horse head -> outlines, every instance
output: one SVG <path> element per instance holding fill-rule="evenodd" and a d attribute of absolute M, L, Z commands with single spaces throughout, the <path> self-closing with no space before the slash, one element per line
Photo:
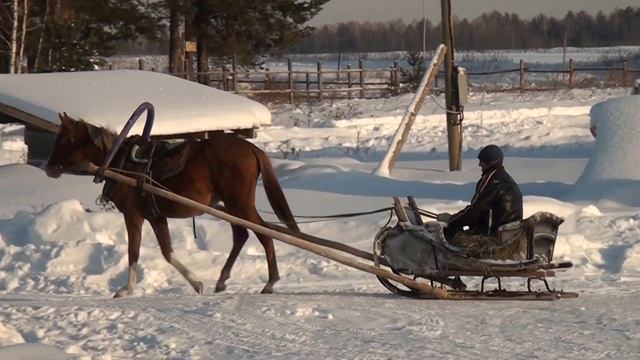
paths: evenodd
<path fill-rule="evenodd" d="M 89 162 L 100 164 L 104 159 L 106 153 L 115 140 L 116 135 L 108 130 L 94 126 L 82 120 L 74 120 L 65 113 L 59 114 L 60 122 L 61 122 L 51 155 L 48 160 L 46 168 L 46 172 L 49 177 L 58 178 L 63 173 L 69 173 L 79 175 L 88 175 L 87 167 Z"/>

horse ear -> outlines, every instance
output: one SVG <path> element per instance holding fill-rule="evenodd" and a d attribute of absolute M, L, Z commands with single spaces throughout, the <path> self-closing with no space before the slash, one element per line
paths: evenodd
<path fill-rule="evenodd" d="M 61 113 L 63 114 L 58 113 L 59 118 L 61 122 L 61 125 L 66 126 L 72 125 L 73 121 L 73 119 L 65 112 Z"/>

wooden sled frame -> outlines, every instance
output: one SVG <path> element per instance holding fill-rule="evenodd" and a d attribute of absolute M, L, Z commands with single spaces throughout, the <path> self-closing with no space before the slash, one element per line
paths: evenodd
<path fill-rule="evenodd" d="M 579 294 L 560 290 L 551 289 L 546 278 L 555 276 L 555 269 L 569 268 L 573 265 L 569 262 L 556 263 L 541 264 L 533 269 L 507 271 L 503 270 L 475 271 L 462 270 L 458 271 L 437 271 L 432 273 L 426 279 L 432 287 L 437 287 L 434 283 L 439 282 L 452 276 L 457 277 L 463 276 L 470 277 L 482 277 L 480 290 L 463 290 L 447 289 L 447 300 L 471 300 L 475 299 L 490 300 L 555 300 L 563 298 L 576 298 Z M 408 206 L 404 207 L 398 197 L 394 197 L 394 210 L 399 221 L 422 227 L 423 223 L 417 205 L 413 197 L 408 196 Z M 407 297 L 425 299 L 434 299 L 430 294 L 426 294 L 411 288 L 403 289 L 392 283 L 389 279 L 378 277 L 383 286 L 393 293 Z M 527 291 L 509 291 L 503 288 L 500 280 L 504 277 L 519 277 L 527 279 Z M 485 281 L 491 278 L 497 279 L 498 288 L 490 291 L 485 291 Z M 533 280 L 538 280 L 544 283 L 546 291 L 533 291 L 531 285 Z M 374 244 L 374 256 L 376 265 L 380 261 L 379 244 Z M 395 271 L 393 272 L 399 275 L 406 276 Z M 415 281 L 419 276 L 412 276 Z"/>

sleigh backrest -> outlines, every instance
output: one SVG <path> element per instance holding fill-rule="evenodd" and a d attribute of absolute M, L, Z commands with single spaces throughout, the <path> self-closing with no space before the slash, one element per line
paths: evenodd
<path fill-rule="evenodd" d="M 501 246 L 516 241 L 520 242 L 524 246 L 518 246 L 520 254 L 513 254 L 523 259 L 532 259 L 537 256 L 546 261 L 552 260 L 559 225 L 565 220 L 549 212 L 537 212 L 526 219 L 510 223 L 503 225 L 498 228 L 498 241 Z"/>
<path fill-rule="evenodd" d="M 548 212 L 537 212 L 525 220 L 529 229 L 529 237 L 527 253 L 529 259 L 536 255 L 547 261 L 551 261 L 552 259 L 559 226 L 564 220 L 564 219 Z"/>

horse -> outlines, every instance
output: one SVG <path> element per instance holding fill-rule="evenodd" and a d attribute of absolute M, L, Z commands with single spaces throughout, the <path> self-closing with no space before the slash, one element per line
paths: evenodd
<path fill-rule="evenodd" d="M 263 186 L 269 202 L 277 217 L 292 231 L 299 232 L 298 227 L 267 155 L 255 145 L 233 134 L 219 134 L 202 141 L 185 141 L 168 151 L 174 154 L 182 154 L 183 160 L 177 171 L 169 172 L 161 182 L 162 186 L 172 192 L 210 206 L 222 202 L 230 214 L 257 224 L 266 225 L 255 208 L 255 197 L 258 178 L 262 174 Z M 161 198 L 157 198 L 134 187 L 108 180 L 103 191 L 123 215 L 128 237 L 128 257 L 129 263 L 127 284 L 115 293 L 116 298 L 127 296 L 132 293 L 137 283 L 138 265 L 142 226 L 145 219 L 150 223 L 165 259 L 180 272 L 198 294 L 203 294 L 204 286 L 191 271 L 178 260 L 173 253 L 167 218 L 189 218 L 203 213 L 187 206 Z M 46 166 L 46 172 L 49 177 L 58 178 L 64 173 L 89 176 L 88 167 L 89 162 L 101 165 L 117 138 L 116 134 L 104 128 L 92 125 L 82 120 L 76 120 L 65 114 L 59 114 L 60 125 L 53 149 Z M 226 290 L 225 282 L 229 279 L 232 267 L 248 237 L 248 229 L 232 224 L 233 246 L 217 280 L 215 292 Z M 272 293 L 274 284 L 280 279 L 272 237 L 256 233 L 258 239 L 264 248 L 268 267 L 268 281 L 260 293 Z M 133 136 L 126 139 L 116 155 L 116 159 L 125 159 L 133 141 L 137 137 Z M 162 160 L 156 160 L 162 171 Z"/>

